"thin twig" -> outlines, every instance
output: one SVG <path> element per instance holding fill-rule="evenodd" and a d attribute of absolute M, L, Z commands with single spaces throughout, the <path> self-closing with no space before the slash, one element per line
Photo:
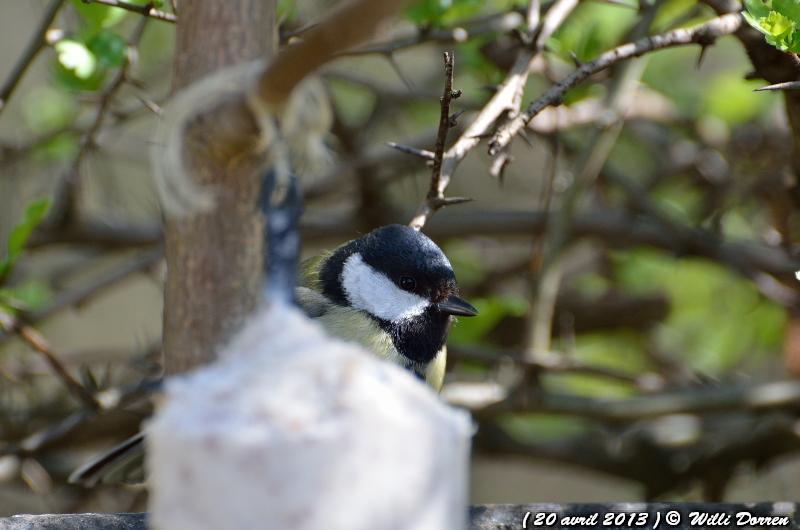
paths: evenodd
<path fill-rule="evenodd" d="M 454 92 L 453 84 L 454 57 L 452 52 L 443 52 L 445 79 L 443 94 L 440 100 L 440 116 L 433 161 L 430 186 L 425 199 L 408 225 L 416 230 L 420 230 L 425 224 L 428 218 L 447 203 L 444 194 L 444 187 L 442 183 L 442 162 L 444 154 L 447 134 L 452 125 L 450 113 L 450 107 L 452 99 L 459 96 L 461 92 Z"/>
<path fill-rule="evenodd" d="M 133 4 L 120 0 L 81 0 L 86 4 L 97 4 L 119 8 L 161 21 L 172 23 L 176 23 L 177 19 L 176 15 L 155 9 L 150 3 L 142 5 Z"/>
<path fill-rule="evenodd" d="M 435 159 L 435 153 L 431 151 L 417 148 L 394 142 L 387 142 L 388 146 L 401 152 L 411 155 L 419 157 L 425 160 L 432 161 Z"/>
<path fill-rule="evenodd" d="M 60 182 L 49 217 L 49 224 L 56 226 L 67 226 L 74 220 L 81 166 L 89 150 L 96 145 L 96 138 L 110 109 L 111 103 L 117 93 L 124 85 L 128 79 L 130 68 L 136 59 L 137 47 L 143 34 L 149 18 L 143 17 L 134 30 L 127 44 L 128 48 L 125 58 L 116 75 L 100 96 L 98 107 L 94 120 L 82 137 L 78 152 Z"/>
<path fill-rule="evenodd" d="M 505 112 L 514 117 L 520 108 L 522 94 L 529 74 L 541 50 L 538 46 L 542 45 L 550 35 L 548 33 L 555 30 L 563 22 L 570 11 L 569 7 L 574 8 L 577 4 L 577 0 L 560 0 L 557 5 L 552 6 L 542 21 L 542 28 L 550 28 L 540 32 L 536 42 L 533 46 L 524 47 L 519 51 L 514 64 L 502 84 L 469 126 L 444 155 L 440 185 L 445 190 L 456 168 L 469 152 L 478 145 L 481 139 L 490 135 L 494 124 Z M 498 175 L 502 168 L 497 168 Z"/>
<path fill-rule="evenodd" d="M 347 56 L 373 54 L 391 55 L 395 52 L 419 45 L 432 43 L 447 44 L 457 44 L 473 38 L 493 33 L 505 33 L 518 27 L 523 21 L 521 14 L 515 11 L 502 13 L 496 13 L 488 15 L 465 22 L 454 28 L 436 28 L 414 29 L 410 35 L 399 36 L 393 40 L 371 44 L 343 52 L 339 55 Z"/>
<path fill-rule="evenodd" d="M 0 327 L 6 332 L 15 334 L 36 351 L 41 353 L 68 389 L 81 401 L 94 410 L 98 410 L 100 405 L 92 394 L 72 376 L 62 363 L 58 355 L 52 349 L 46 340 L 37 330 L 19 321 L 15 316 L 0 309 Z"/>
<path fill-rule="evenodd" d="M 46 45 L 46 35 L 49 28 L 58 12 L 65 0 L 51 0 L 41 19 L 35 32 L 24 52 L 15 65 L 12 71 L 0 90 L 0 113 L 6 107 L 8 101 L 19 82 L 37 54 Z"/>
<path fill-rule="evenodd" d="M 733 33 L 741 27 L 743 17 L 737 13 L 720 16 L 693 28 L 681 28 L 658 35 L 643 38 L 617 47 L 602 54 L 596 59 L 581 66 L 527 107 L 525 111 L 505 125 L 498 129 L 489 145 L 489 155 L 495 156 L 508 146 L 513 138 L 540 112 L 546 107 L 560 103 L 566 92 L 587 78 L 624 60 L 642 55 L 660 49 L 691 44 L 700 44 L 706 47 L 719 37 Z"/>

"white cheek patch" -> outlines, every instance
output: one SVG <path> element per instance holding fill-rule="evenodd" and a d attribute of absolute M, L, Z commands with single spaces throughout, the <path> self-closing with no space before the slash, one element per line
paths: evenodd
<path fill-rule="evenodd" d="M 355 253 L 346 260 L 343 267 L 341 278 L 343 288 L 351 306 L 365 311 L 383 320 L 396 321 L 407 319 L 422 314 L 431 302 L 417 295 L 403 290 L 396 286 L 388 277 L 380 273 L 364 262 L 360 254 Z"/>

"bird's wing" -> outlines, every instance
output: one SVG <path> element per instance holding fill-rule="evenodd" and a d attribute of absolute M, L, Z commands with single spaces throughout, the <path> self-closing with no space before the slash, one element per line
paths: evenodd
<path fill-rule="evenodd" d="M 144 482 L 144 434 L 140 432 L 90 461 L 73 472 L 68 479 L 68 483 L 79 484 L 92 487 L 98 483 L 139 483 Z"/>

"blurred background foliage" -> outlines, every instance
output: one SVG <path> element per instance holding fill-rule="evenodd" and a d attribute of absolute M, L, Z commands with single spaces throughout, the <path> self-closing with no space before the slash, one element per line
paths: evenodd
<path fill-rule="evenodd" d="M 46 44 L 0 115 L 0 308 L 8 315 L 37 327 L 79 383 L 103 399 L 119 399 L 145 378 L 157 377 L 162 273 L 158 236 L 148 236 L 161 217 L 148 174 L 147 154 L 161 107 L 168 99 L 175 25 L 152 19 L 138 35 L 141 14 L 78 0 L 66 1 L 46 36 Z M 678 389 L 717 388 L 795 377 L 800 371 L 800 345 L 792 333 L 794 302 L 771 293 L 796 288 L 762 273 L 743 274 L 726 262 L 617 241 L 614 236 L 575 240 L 566 260 L 553 322 L 553 354 L 574 363 L 612 370 L 616 376 L 541 370 L 535 381 L 546 391 L 584 397 L 622 399 Z M 795 257 L 790 195 L 791 135 L 780 95 L 752 91 L 765 82 L 746 78 L 752 68 L 738 41 L 726 36 L 707 49 L 699 65 L 697 47 L 667 49 L 636 60 L 643 72 L 626 102 L 627 118 L 596 183 L 581 203 L 581 212 L 599 204 L 610 212 L 630 209 L 630 198 L 605 173 L 621 175 L 645 193 L 652 205 L 678 226 L 704 230 L 724 240 L 757 242 Z M 324 73 L 338 120 L 331 143 L 339 170 L 309 183 L 308 217 L 312 224 L 343 226 L 338 235 L 307 236 L 305 252 L 310 255 L 384 222 L 405 222 L 427 188 L 429 170 L 417 159 L 396 154 L 384 142 L 416 143 L 437 126 L 441 85 L 440 49 L 454 49 L 462 127 L 502 81 L 518 46 L 527 2 L 502 0 L 423 0 L 407 10 L 403 19 L 379 37 L 381 43 L 416 34 L 420 42 L 386 53 L 363 53 L 341 59 Z M 539 212 L 555 208 L 572 181 L 577 162 L 603 121 L 603 110 L 620 68 L 593 77 L 567 94 L 565 109 L 594 101 L 600 108 L 580 123 L 562 125 L 514 143 L 513 160 L 500 181 L 489 176 L 483 147 L 476 149 L 458 169 L 450 191 L 476 200 L 440 213 L 431 223 L 431 234 L 445 247 L 465 292 L 482 315 L 453 327 L 450 383 L 503 379 L 504 360 L 526 351 L 525 326 L 534 308 L 532 264 L 541 237 L 518 230 L 488 235 L 453 229 L 454 219 L 480 218 L 484 212 Z M 89 492 L 64 484 L 64 476 L 87 455 L 136 430 L 149 405 L 139 401 L 74 426 L 68 422 L 82 406 L 30 345 L 7 328 L 0 346 L 0 515 L 24 511 L 123 510 L 142 507 L 140 490 L 108 487 Z M 473 494 L 475 502 L 627 500 L 657 493 L 664 498 L 701 498 L 705 491 L 698 477 L 676 480 L 662 491 L 640 486 L 627 475 L 577 462 L 578 473 L 550 453 L 505 457 L 502 449 L 476 447 Z M 524 92 L 526 104 L 582 62 L 626 41 L 645 12 L 652 16 L 648 34 L 693 25 L 713 17 L 711 8 L 694 0 L 586 1 L 581 2 L 550 41 Z M 584 435 L 613 438 L 660 425 L 646 418 L 628 425 L 598 423 L 586 415 L 535 413 L 502 415 L 499 423 L 514 440 L 568 444 Z M 756 470 L 759 459 L 722 464 L 730 482 L 725 499 L 795 497 L 800 493 L 800 463 L 788 457 Z M 0 4 L 0 79 L 8 77 L 48 2 L 35 0 Z M 71 215 L 106 228 L 125 225 L 131 242 L 86 238 L 48 229 L 48 210 L 57 209 L 61 183 L 78 175 L 80 183 Z M 279 20 L 284 42 L 319 17 L 329 3 L 280 1 Z M 38 445 L 35 438 L 57 427 L 70 432 Z M 499 30 L 490 22 L 517 13 L 515 26 Z M 770 14 L 747 4 L 763 32 Z M 172 13 L 169 1 L 153 3 L 153 7 Z M 675 422 L 670 432 L 695 432 Z M 712 421 L 703 428 L 723 438 Z M 698 433 L 680 448 L 703 441 Z M 425 42 L 438 31 L 451 35 Z"/>

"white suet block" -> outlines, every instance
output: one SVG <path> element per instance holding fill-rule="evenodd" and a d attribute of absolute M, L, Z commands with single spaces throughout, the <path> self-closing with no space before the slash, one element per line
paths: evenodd
<path fill-rule="evenodd" d="M 402 369 L 377 358 L 356 346 L 328 337 L 321 328 L 292 308 L 275 305 L 256 314 L 214 364 L 168 382 L 164 404 L 146 429 L 150 493 L 150 523 L 155 530 L 319 529 L 336 530 L 437 530 L 466 528 L 469 453 L 472 428 L 468 414 L 444 404 L 430 388 Z"/>

